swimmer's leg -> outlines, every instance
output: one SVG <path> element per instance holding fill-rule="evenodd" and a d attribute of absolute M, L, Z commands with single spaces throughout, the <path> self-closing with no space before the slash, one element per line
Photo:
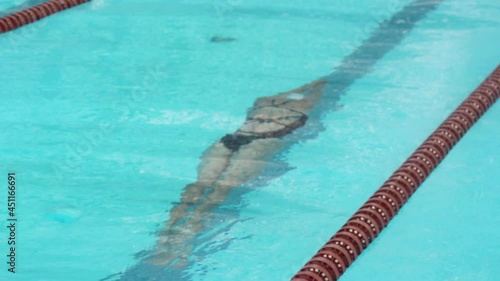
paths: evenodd
<path fill-rule="evenodd" d="M 212 185 L 226 168 L 229 163 L 229 158 L 231 157 L 232 151 L 224 146 L 221 142 L 218 141 L 205 151 L 201 158 L 201 162 L 198 168 L 198 177 L 196 182 L 191 184 L 186 185 L 182 194 L 181 197 L 180 203 L 173 207 L 170 212 L 170 218 L 166 228 L 172 227 L 177 221 L 187 216 L 187 209 L 200 201 L 208 186 Z"/>
<path fill-rule="evenodd" d="M 167 265 L 176 261 L 185 261 L 192 251 L 194 242 L 196 235 L 202 232 L 204 227 L 204 219 L 213 208 L 221 204 L 226 198 L 232 188 L 239 186 L 255 177 L 259 175 L 276 152 L 280 151 L 283 143 L 281 139 L 259 139 L 241 147 L 238 151 L 233 153 L 225 169 L 211 186 L 204 186 L 205 194 L 198 203 L 191 208 L 185 208 L 181 214 L 178 207 L 173 215 L 177 218 L 178 223 L 174 224 L 169 223 L 165 229 L 160 232 L 154 255 L 148 261 L 153 264 L 162 264 Z M 183 262 L 172 265 L 182 266 Z M 207 157 L 213 161 L 214 157 Z M 217 160 L 217 164 L 222 163 Z"/>
<path fill-rule="evenodd" d="M 228 149 L 220 142 L 216 142 L 202 155 L 200 164 L 198 168 L 198 177 L 196 182 L 191 184 L 186 185 L 181 196 L 180 202 L 173 207 L 170 211 L 170 217 L 165 227 L 158 234 L 158 240 L 154 252 L 147 262 L 156 265 L 170 265 L 174 262 L 176 267 L 181 267 L 185 265 L 188 257 L 192 250 L 192 242 L 195 236 L 201 229 L 195 224 L 185 224 L 192 214 L 194 206 L 199 203 L 202 199 L 209 186 L 212 186 L 220 175 L 226 169 L 233 151 Z"/>
<path fill-rule="evenodd" d="M 267 139 L 262 139 L 254 140 L 249 144 L 241 146 L 239 150 L 233 154 L 227 167 L 218 179 L 214 182 L 213 186 L 193 212 L 190 217 L 186 222 L 185 225 L 192 229 L 202 229 L 202 220 L 211 209 L 223 203 L 231 189 L 242 185 L 259 175 L 268 164 L 274 155 L 281 150 L 283 143 L 282 139 L 271 138 Z"/>
<path fill-rule="evenodd" d="M 223 143 L 218 141 L 208 148 L 204 153 L 201 158 L 201 162 L 198 168 L 198 177 L 197 182 L 205 185 L 209 185 L 213 184 L 224 170 L 225 170 L 229 163 L 230 158 L 234 152 L 231 150 L 225 147 Z"/>

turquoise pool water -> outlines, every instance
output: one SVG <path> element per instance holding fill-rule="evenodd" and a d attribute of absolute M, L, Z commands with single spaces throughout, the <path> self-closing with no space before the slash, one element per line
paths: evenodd
<path fill-rule="evenodd" d="M 141 263 L 135 255 L 154 246 L 157 232 L 163 227 L 172 204 L 178 201 L 184 186 L 195 180 L 199 157 L 211 143 L 239 128 L 255 98 L 292 89 L 328 74 L 374 30 L 379 19 L 389 17 L 410 1 L 290 1 L 270 4 L 262 0 L 221 1 L 97 0 L 0 37 L 0 121 L 1 175 L 15 170 L 18 180 L 18 273 L 10 275 L 2 261 L 0 280 L 43 281 L 100 280 Z M 457 1 L 445 1 L 418 23 L 405 39 L 374 66 L 371 72 L 349 87 L 338 103 L 321 121 L 326 129 L 312 139 L 294 145 L 284 153 L 287 164 L 295 169 L 274 177 L 263 186 L 251 183 L 233 193 L 224 205 L 214 211 L 210 230 L 197 239 L 197 247 L 191 254 L 191 265 L 181 272 L 173 269 L 172 280 L 288 280 L 440 123 L 500 62 L 500 5 L 495 0 Z M 498 203 L 500 175 L 499 106 L 495 105 L 467 134 L 387 228 L 343 276 L 343 280 L 497 280 L 500 270 L 495 264 L 500 258 Z M 214 35 L 235 37 L 237 41 L 217 44 L 208 41 Z M 0 254 L 7 253 L 6 233 L 2 231 Z M 6 9 L 20 2 L 6 0 L 1 7 Z M 1 219 L 7 218 L 6 208 L 1 208 Z"/>

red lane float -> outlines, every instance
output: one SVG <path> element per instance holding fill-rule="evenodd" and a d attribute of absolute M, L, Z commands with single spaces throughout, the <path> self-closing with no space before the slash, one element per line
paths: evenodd
<path fill-rule="evenodd" d="M 385 227 L 407 201 L 420 185 L 438 165 L 461 138 L 471 127 L 500 97 L 500 65 L 494 72 L 455 110 L 401 166 L 382 186 L 313 257 L 306 264 L 292 279 L 292 281 L 336 281 L 361 253 Z"/>
<path fill-rule="evenodd" d="M 60 12 L 66 9 L 92 1 L 90 0 L 51 0 L 32 7 L 0 18 L 0 33 L 4 33 L 18 28 L 34 22 L 56 13 Z"/>

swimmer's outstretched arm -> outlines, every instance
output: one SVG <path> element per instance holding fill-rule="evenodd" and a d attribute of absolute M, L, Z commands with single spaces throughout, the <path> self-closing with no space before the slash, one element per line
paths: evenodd
<path fill-rule="evenodd" d="M 177 260 L 177 265 L 184 265 L 192 249 L 191 241 L 197 233 L 201 232 L 203 228 L 203 219 L 210 210 L 224 201 L 231 188 L 239 186 L 259 175 L 271 158 L 281 150 L 283 142 L 280 138 L 259 138 L 241 146 L 237 149 L 230 149 L 220 140 L 208 148 L 201 157 L 201 162 L 198 168 L 197 182 L 185 186 L 180 202 L 170 210 L 170 217 L 164 230 L 160 231 L 155 253 L 148 261 L 153 264 L 168 265 Z M 263 107 L 275 107 L 297 111 L 307 115 L 314 106 L 318 103 L 323 91 L 325 80 L 320 79 L 296 89 L 283 93 L 257 99 L 249 113 L 253 109 Z M 245 123 L 235 134 L 245 127 L 251 118 L 248 117 Z M 251 128 L 261 126 L 257 124 Z"/>

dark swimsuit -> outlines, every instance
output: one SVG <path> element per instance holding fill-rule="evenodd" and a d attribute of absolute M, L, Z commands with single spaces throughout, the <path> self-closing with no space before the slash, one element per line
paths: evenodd
<path fill-rule="evenodd" d="M 254 108 L 250 111 L 245 123 L 249 122 L 270 123 L 279 124 L 277 125 L 283 126 L 283 128 L 266 132 L 250 132 L 239 130 L 233 134 L 228 134 L 221 138 L 221 141 L 226 148 L 236 151 L 243 145 L 248 144 L 257 139 L 274 138 L 280 138 L 292 132 L 296 129 L 304 125 L 308 119 L 307 115 L 299 111 L 279 106 L 287 103 L 287 101 L 277 105 L 273 103 L 271 106 L 265 106 Z M 273 118 L 264 119 L 251 116 L 253 111 L 268 107 L 270 108 L 275 107 L 288 111 L 290 113 L 288 116 L 284 116 L 273 119 Z"/>

